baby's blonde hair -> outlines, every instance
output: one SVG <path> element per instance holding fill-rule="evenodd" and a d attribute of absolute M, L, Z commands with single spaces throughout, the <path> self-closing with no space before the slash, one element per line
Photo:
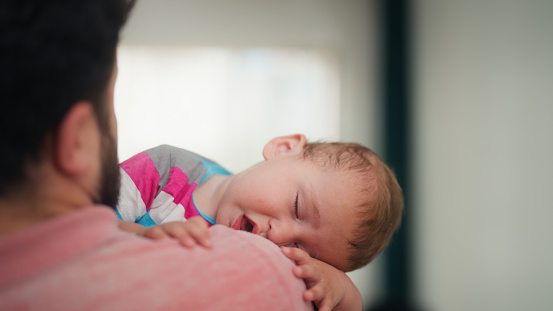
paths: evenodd
<path fill-rule="evenodd" d="M 317 162 L 330 169 L 344 169 L 352 171 L 359 176 L 359 190 L 364 199 L 358 207 L 360 218 L 352 238 L 349 242 L 351 251 L 346 266 L 338 268 L 344 271 L 351 271 L 366 265 L 386 248 L 394 232 L 399 226 L 403 209 L 403 196 L 402 191 L 393 172 L 372 150 L 359 144 L 335 142 L 329 143 L 317 142 L 306 144 L 302 154 L 303 159 Z"/>

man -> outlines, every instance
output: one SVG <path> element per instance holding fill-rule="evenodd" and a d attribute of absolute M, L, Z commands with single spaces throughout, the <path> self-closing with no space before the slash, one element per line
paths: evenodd
<path fill-rule="evenodd" d="M 132 5 L 132 1 L 118 0 L 5 0 L 0 3 L 0 129 L 3 136 L 0 157 L 0 310 L 307 310 L 312 307 L 301 299 L 306 286 L 292 274 L 293 263 L 284 257 L 278 248 L 260 237 L 215 225 L 210 231 L 213 248 L 185 249 L 172 240 L 151 241 L 118 230 L 116 216 L 112 208 L 118 200 L 119 176 L 116 142 L 116 120 L 113 107 L 113 92 L 117 71 L 115 52 L 120 30 Z"/>

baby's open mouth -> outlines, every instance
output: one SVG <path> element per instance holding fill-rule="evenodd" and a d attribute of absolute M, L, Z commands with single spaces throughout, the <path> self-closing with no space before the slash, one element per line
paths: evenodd
<path fill-rule="evenodd" d="M 247 215 L 243 215 L 237 219 L 236 220 L 232 226 L 233 229 L 238 230 L 244 231 L 256 234 L 258 234 L 259 230 L 258 225 L 246 216 Z"/>
<path fill-rule="evenodd" d="M 251 222 L 248 217 L 244 216 L 242 219 L 240 226 L 240 230 L 249 232 L 253 232 L 252 231 L 254 227 L 252 223 Z"/>

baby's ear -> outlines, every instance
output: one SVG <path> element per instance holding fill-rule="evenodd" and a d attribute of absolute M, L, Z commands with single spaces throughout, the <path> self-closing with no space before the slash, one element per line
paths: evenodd
<path fill-rule="evenodd" d="M 307 142 L 306 137 L 301 134 L 295 134 L 293 135 L 283 136 L 274 138 L 268 142 L 265 146 L 263 150 L 263 155 L 266 161 L 270 159 L 277 155 L 287 153 L 293 155 L 301 153 L 303 149 Z"/>

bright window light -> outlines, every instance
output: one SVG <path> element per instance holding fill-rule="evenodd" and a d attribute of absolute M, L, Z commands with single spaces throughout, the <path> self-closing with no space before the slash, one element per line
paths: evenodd
<path fill-rule="evenodd" d="M 264 144 L 274 137 L 287 134 L 302 133 L 310 140 L 337 140 L 339 136 L 339 66 L 335 58 L 327 51 L 308 49 L 247 49 L 128 46 L 118 48 L 118 63 L 119 71 L 115 94 L 115 109 L 118 120 L 119 142 L 119 156 L 121 161 L 141 151 L 162 144 L 168 144 L 187 149 L 211 158 L 235 173 L 262 160 L 261 152 Z"/>

